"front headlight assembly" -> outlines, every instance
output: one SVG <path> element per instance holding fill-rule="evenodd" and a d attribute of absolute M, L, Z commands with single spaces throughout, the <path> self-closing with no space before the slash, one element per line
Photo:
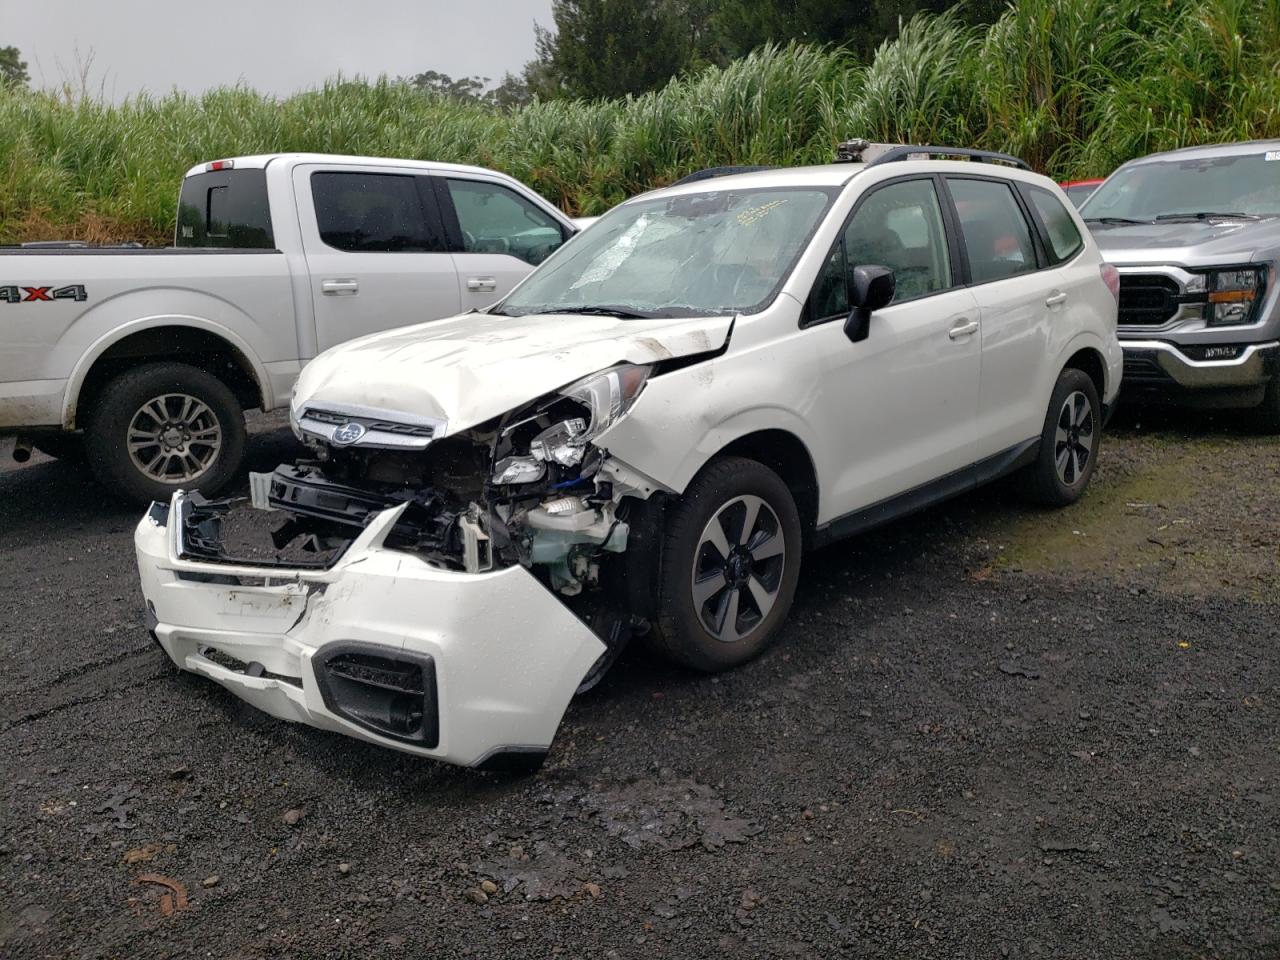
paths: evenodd
<path fill-rule="evenodd" d="M 1267 285 L 1268 271 L 1265 267 L 1248 266 L 1228 269 L 1208 271 L 1195 277 L 1187 289 L 1187 293 L 1196 295 L 1194 299 L 1205 303 L 1205 324 L 1212 327 L 1245 325 L 1254 322 Z"/>
<path fill-rule="evenodd" d="M 540 431 L 529 443 L 528 456 L 509 456 L 496 463 L 492 481 L 498 484 L 527 483 L 539 480 L 545 475 L 547 463 L 573 468 L 582 463 L 589 443 L 616 423 L 630 410 L 652 371 L 649 365 L 621 364 L 581 379 L 557 392 L 557 397 L 577 402 L 585 415 L 561 419 Z"/>

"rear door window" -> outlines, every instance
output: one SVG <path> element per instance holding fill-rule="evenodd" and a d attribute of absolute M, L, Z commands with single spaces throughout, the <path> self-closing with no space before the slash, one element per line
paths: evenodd
<path fill-rule="evenodd" d="M 535 265 L 540 263 L 565 241 L 565 233 L 559 222 L 532 202 L 506 187 L 495 183 L 450 178 L 445 181 L 447 192 L 456 215 L 460 238 L 459 252 L 476 253 L 508 254 Z"/>
<path fill-rule="evenodd" d="M 326 245 L 346 252 L 444 252 L 445 244 L 435 211 L 428 178 L 414 175 L 354 172 L 316 172 L 311 175 L 311 187 L 319 234 Z"/>
<path fill-rule="evenodd" d="M 982 283 L 1011 277 L 1038 269 L 1031 229 L 1010 185 L 1006 182 L 965 178 L 947 178 L 947 184 L 953 198 L 970 267 L 971 283 Z"/>
<path fill-rule="evenodd" d="M 190 248 L 275 249 L 264 169 L 242 169 L 205 172 L 184 179 L 180 194 L 175 246 Z"/>
<path fill-rule="evenodd" d="M 1051 256 L 1056 264 L 1072 258 L 1083 246 L 1083 240 L 1073 218 L 1056 196 L 1043 188 L 1032 186 L 1024 186 L 1024 196 L 1028 197 L 1043 225 L 1045 237 Z"/>

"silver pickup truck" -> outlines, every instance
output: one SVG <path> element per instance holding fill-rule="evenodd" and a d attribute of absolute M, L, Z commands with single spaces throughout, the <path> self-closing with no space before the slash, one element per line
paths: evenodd
<path fill-rule="evenodd" d="M 140 502 L 166 500 L 178 487 L 212 493 L 228 482 L 240 466 L 245 438 L 242 410 L 287 406 L 298 371 L 311 357 L 335 344 L 400 325 L 437 319 L 493 304 L 577 230 L 567 217 L 531 189 L 494 170 L 423 161 L 302 154 L 277 154 L 212 161 L 191 168 L 181 186 L 174 247 L 159 249 L 93 248 L 41 245 L 0 250 L 0 436 L 16 435 L 15 459 L 25 459 L 33 447 L 54 456 L 86 458 L 101 482 L 116 493 Z"/>
<path fill-rule="evenodd" d="M 1129 397 L 1187 402 L 1203 407 L 1258 408 L 1268 429 L 1280 432 L 1280 299 L 1276 273 L 1280 255 L 1280 140 L 1188 148 L 1144 157 L 1122 166 L 1080 207 L 1104 256 L 1120 272 L 1119 333 L 1124 352 L 1124 386 Z"/>

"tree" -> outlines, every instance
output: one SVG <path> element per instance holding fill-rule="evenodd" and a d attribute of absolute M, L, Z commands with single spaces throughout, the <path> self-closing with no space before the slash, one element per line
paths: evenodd
<path fill-rule="evenodd" d="M 490 77 L 468 76 L 455 79 L 438 71 L 429 70 L 407 79 L 409 84 L 421 90 L 452 98 L 466 100 L 477 100 L 482 99 Z"/>
<path fill-rule="evenodd" d="M 25 88 L 30 80 L 27 68 L 27 63 L 20 58 L 20 50 L 14 46 L 0 47 L 0 87 L 7 89 Z"/>
<path fill-rule="evenodd" d="M 544 96 L 565 96 L 585 98 L 615 98 L 660 87 L 696 60 L 696 37 L 690 27 L 689 0 L 553 0 L 554 32 L 535 25 L 538 58 L 526 68 L 526 78 L 535 93 Z"/>

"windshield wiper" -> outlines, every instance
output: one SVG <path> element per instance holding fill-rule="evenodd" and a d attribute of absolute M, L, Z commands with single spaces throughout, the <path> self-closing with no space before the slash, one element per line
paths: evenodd
<path fill-rule="evenodd" d="M 1086 223 L 1099 223 L 1111 225 L 1132 225 L 1137 224 L 1150 225 L 1153 221 L 1111 216 L 1105 216 L 1103 217 L 1088 217 L 1084 218 Z"/>
<path fill-rule="evenodd" d="M 1162 214 L 1155 217 L 1156 221 L 1186 219 L 1203 220 L 1225 218 L 1252 220 L 1260 220 L 1260 216 L 1242 212 L 1211 212 L 1201 211 L 1199 212 L 1189 212 Z"/>
<path fill-rule="evenodd" d="M 652 312 L 642 312 L 616 305 L 593 305 L 589 306 L 559 307 L 549 306 L 535 312 L 545 314 L 563 314 L 608 316 L 622 319 L 652 319 L 659 315 Z"/>

